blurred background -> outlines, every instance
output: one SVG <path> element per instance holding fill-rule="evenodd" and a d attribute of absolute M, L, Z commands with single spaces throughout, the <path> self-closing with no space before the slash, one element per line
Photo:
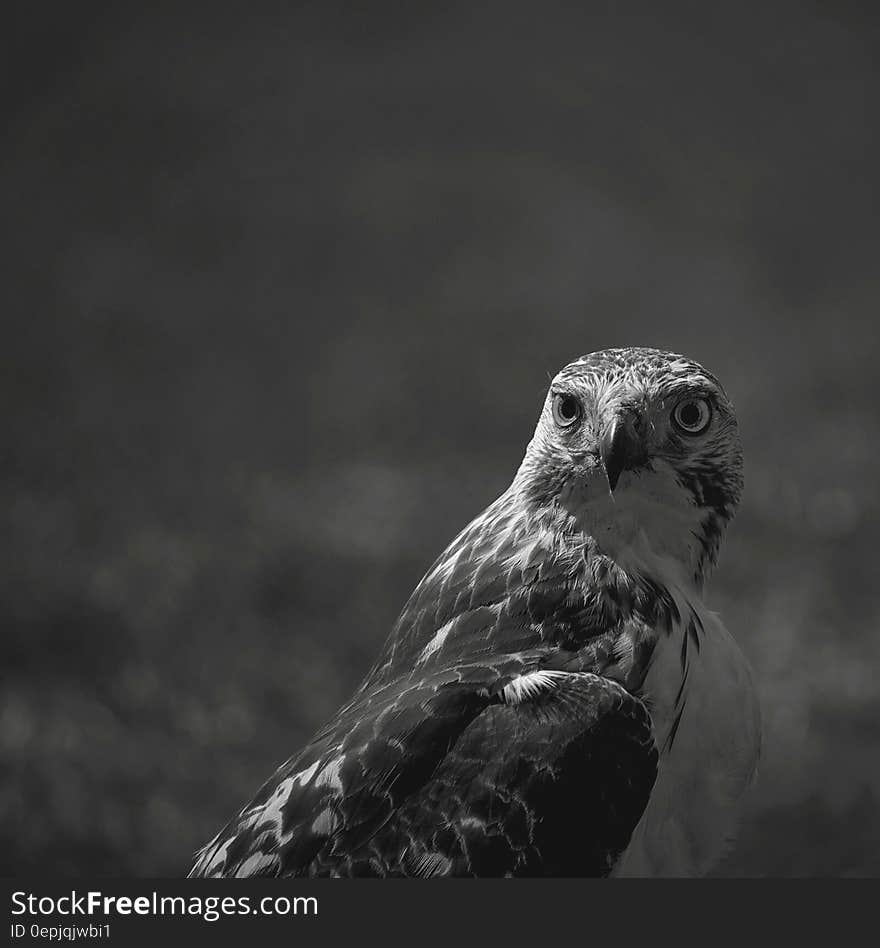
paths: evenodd
<path fill-rule="evenodd" d="M 533 4 L 336 5 L 325 2 L 229 9 L 114 3 L 22 5 L 6 19 L 0 188 L 2 248 L 0 643 L 0 873 L 183 875 L 193 852 L 348 696 L 368 667 L 412 587 L 449 539 L 508 484 L 531 434 L 550 374 L 576 356 L 601 347 L 636 344 L 675 349 L 701 360 L 720 377 L 740 410 L 748 486 L 709 594 L 755 666 L 766 723 L 761 778 L 722 875 L 859 875 L 880 873 L 880 695 L 877 572 L 880 406 L 877 398 L 880 139 L 880 18 L 842 3 L 740 4 L 726 14 L 700 7 Z"/>

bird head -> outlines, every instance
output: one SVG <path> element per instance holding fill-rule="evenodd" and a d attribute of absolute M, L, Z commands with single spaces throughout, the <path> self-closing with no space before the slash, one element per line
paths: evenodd
<path fill-rule="evenodd" d="M 513 485 L 529 504 L 558 511 L 593 543 L 597 550 L 624 566 L 644 570 L 661 562 L 676 568 L 684 581 L 700 583 L 716 557 L 725 526 L 733 515 L 742 491 L 742 451 L 734 409 L 717 379 L 699 364 L 680 355 L 652 349 L 629 348 L 598 351 L 569 364 L 553 379 L 532 441 Z"/>

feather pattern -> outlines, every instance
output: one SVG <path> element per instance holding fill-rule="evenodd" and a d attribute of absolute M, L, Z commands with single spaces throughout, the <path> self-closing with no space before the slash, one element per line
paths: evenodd
<path fill-rule="evenodd" d="M 741 490 L 741 453 L 732 409 L 716 379 L 691 360 L 654 350 L 632 349 L 595 353 L 567 367 L 554 379 L 533 439 L 510 487 L 456 537 L 414 590 L 370 673 L 347 705 L 268 780 L 244 809 L 197 855 L 192 876 L 276 875 L 295 876 L 593 875 L 702 872 L 709 866 L 731 824 L 729 816 L 756 768 L 758 719 L 747 667 L 733 641 L 702 604 L 702 587 Z M 639 442 L 638 463 L 624 470 L 611 496 L 599 444 L 606 431 L 620 429 L 608 420 L 626 418 Z M 669 407 L 685 396 L 712 400 L 713 424 L 704 439 L 687 441 L 669 423 Z M 560 432 L 552 410 L 560 391 L 582 404 L 580 424 Z"/>

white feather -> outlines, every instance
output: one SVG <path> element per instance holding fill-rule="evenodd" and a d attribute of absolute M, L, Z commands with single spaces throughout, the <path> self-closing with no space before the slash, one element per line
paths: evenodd
<path fill-rule="evenodd" d="M 515 678 L 502 689 L 501 698 L 504 703 L 510 705 L 515 705 L 534 698 L 542 692 L 551 689 L 555 682 L 566 676 L 565 672 L 550 670 L 538 670 Z"/>
<path fill-rule="evenodd" d="M 620 876 L 653 876 L 676 877 L 702 875 L 722 856 L 735 832 L 741 801 L 754 776 L 760 751 L 760 721 L 757 700 L 748 662 L 716 614 L 701 609 L 698 613 L 704 628 L 698 651 L 692 644 L 688 651 L 688 672 L 681 717 L 670 748 L 668 738 L 678 712 L 676 702 L 681 681 L 680 661 L 682 638 L 689 632 L 681 625 L 670 636 L 658 642 L 645 682 L 645 692 L 651 708 L 656 745 L 661 751 L 657 778 L 648 804 L 613 874 Z"/>

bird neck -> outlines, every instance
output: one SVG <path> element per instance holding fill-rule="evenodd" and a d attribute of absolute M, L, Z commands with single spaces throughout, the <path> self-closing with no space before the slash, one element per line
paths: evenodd
<path fill-rule="evenodd" d="M 693 614 L 692 602 L 700 600 L 698 587 L 682 564 L 641 542 L 611 550 L 603 548 L 562 505 L 525 503 L 514 487 L 504 493 L 454 539 L 414 590 L 367 681 L 381 681 L 405 668 L 420 668 L 445 660 L 454 653 L 459 661 L 492 653 L 517 653 L 532 650 L 579 651 L 593 640 L 613 638 L 623 627 L 649 629 L 658 636 Z"/>

